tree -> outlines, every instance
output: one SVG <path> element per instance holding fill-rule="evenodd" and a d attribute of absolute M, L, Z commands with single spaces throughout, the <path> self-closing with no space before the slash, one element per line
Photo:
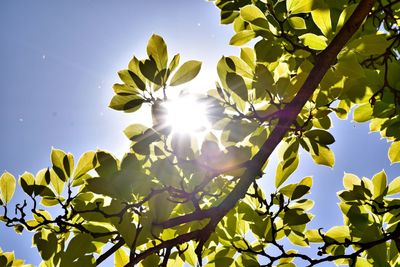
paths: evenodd
<path fill-rule="evenodd" d="M 197 140 L 192 134 L 173 132 L 165 117 L 170 88 L 190 81 L 199 73 L 202 64 L 196 60 L 180 64 L 179 53 L 168 62 L 167 46 L 160 36 L 152 35 L 148 43 L 146 60 L 133 57 L 126 70 L 118 72 L 123 83 L 113 85 L 115 95 L 109 104 L 112 109 L 134 113 L 146 105 L 152 107 L 153 127 L 136 124 L 128 126 L 124 132 L 132 143 L 129 151 L 120 161 L 107 151 L 87 151 L 75 163 L 73 155 L 57 149 L 51 151 L 52 167 L 40 170 L 36 175 L 25 173 L 17 179 L 28 200 L 11 207 L 10 203 L 16 187 L 16 178 L 6 171 L 0 178 L 2 221 L 18 233 L 28 230 L 34 232 L 33 242 L 43 260 L 42 266 L 94 266 L 113 256 L 116 266 L 170 266 L 188 264 L 224 266 L 273 266 L 315 265 L 326 262 L 356 266 L 398 266 L 400 245 L 399 206 L 400 176 L 388 184 L 383 170 L 370 179 L 347 174 L 343 177 L 344 189 L 339 195 L 344 224 L 325 231 L 306 227 L 312 218 L 312 200 L 305 198 L 312 186 L 312 177 L 306 177 L 298 183 L 290 184 L 285 182 L 298 166 L 300 148 L 310 154 L 316 164 L 334 166 L 334 156 L 329 147 L 335 140 L 330 132 L 330 115 L 346 119 L 354 106 L 353 119 L 358 122 L 371 121 L 371 128 L 392 143 L 388 153 L 391 163 L 400 162 L 400 105 L 398 72 L 400 67 L 398 60 L 400 40 L 398 26 L 400 1 L 358 1 L 289 0 L 285 1 L 245 0 L 219 0 L 214 2 L 221 11 L 221 23 L 234 25 L 235 34 L 231 40 L 231 45 L 242 46 L 252 40 L 255 48 L 241 47 L 240 56 L 222 57 L 217 66 L 220 81 L 205 95 L 195 97 L 205 106 L 211 125 L 203 140 Z M 277 147 L 280 161 L 276 171 L 275 192 L 267 196 L 258 185 L 269 157 Z M 0 266 L 23 264 L 10 253 L 0 252 Z M 295 248 L 305 246 L 315 242 L 319 247 L 317 256 L 301 252 Z M 287 239 L 292 244 L 289 248 L 281 242 Z"/>

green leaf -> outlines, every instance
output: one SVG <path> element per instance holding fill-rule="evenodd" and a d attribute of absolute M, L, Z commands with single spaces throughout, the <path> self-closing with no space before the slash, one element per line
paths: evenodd
<path fill-rule="evenodd" d="M 324 35 L 327 36 L 331 33 L 332 29 L 331 20 L 330 9 L 316 9 L 311 12 L 312 18 L 314 22 Z"/>
<path fill-rule="evenodd" d="M 314 129 L 304 133 L 304 137 L 305 136 L 311 139 L 320 144 L 324 145 L 328 145 L 334 143 L 335 141 L 334 137 L 327 131 L 318 129 Z"/>
<path fill-rule="evenodd" d="M 289 14 L 307 13 L 311 11 L 313 7 L 313 0 L 287 0 L 286 3 L 286 8 Z"/>
<path fill-rule="evenodd" d="M 304 43 L 304 45 L 312 49 L 317 50 L 324 50 L 327 46 L 327 38 L 323 36 L 314 34 L 312 33 L 307 33 L 300 36 L 299 35 L 299 39 Z"/>
<path fill-rule="evenodd" d="M 235 73 L 231 72 L 228 72 L 226 75 L 226 82 L 228 87 L 239 96 L 242 100 L 247 101 L 248 99 L 248 91 L 245 83 L 243 78 Z"/>
<path fill-rule="evenodd" d="M 141 124 L 131 124 L 123 131 L 124 133 L 130 140 L 135 141 L 136 139 L 141 137 L 145 131 L 147 131 L 149 128 Z"/>
<path fill-rule="evenodd" d="M 379 55 L 380 55 L 385 53 L 386 49 L 389 45 L 390 44 L 384 34 L 371 34 L 369 35 L 364 35 L 354 40 L 348 45 L 348 49 L 351 51 L 358 53 L 364 56 Z"/>
<path fill-rule="evenodd" d="M 201 68 L 202 63 L 200 61 L 192 60 L 184 63 L 177 71 L 172 78 L 170 84 L 170 86 L 175 86 L 188 82 L 193 79 L 197 76 Z"/>
<path fill-rule="evenodd" d="M 151 255 L 147 257 L 142 261 L 139 263 L 139 267 L 150 267 L 159 266 L 160 257 L 156 254 L 151 254 Z"/>
<path fill-rule="evenodd" d="M 307 29 L 306 28 L 306 24 L 304 19 L 300 17 L 291 17 L 287 19 L 289 23 L 294 29 L 299 30 Z"/>
<path fill-rule="evenodd" d="M 242 48 L 241 49 L 240 58 L 245 62 L 252 68 L 254 68 L 256 59 L 255 57 L 255 53 L 253 49 L 248 47 L 244 47 Z"/>
<path fill-rule="evenodd" d="M 328 147 L 322 146 L 318 144 L 318 153 L 312 153 L 312 157 L 313 159 L 317 164 L 329 166 L 329 167 L 333 167 L 335 160 L 334 154 Z"/>
<path fill-rule="evenodd" d="M 257 19 L 265 19 L 265 15 L 263 13 L 257 6 L 253 5 L 246 5 L 240 9 L 240 15 L 243 20 L 251 22 Z"/>
<path fill-rule="evenodd" d="M 400 193 L 400 176 L 398 177 L 396 177 L 389 185 L 387 195 L 391 195 L 395 194 Z"/>
<path fill-rule="evenodd" d="M 67 177 L 66 169 L 69 169 L 69 165 L 68 163 L 69 161 L 64 159 L 68 159 L 68 158 L 67 154 L 63 151 L 59 149 L 52 148 L 51 155 L 51 159 L 53 166 L 53 168 L 54 170 L 62 181 L 66 181 Z"/>
<path fill-rule="evenodd" d="M 125 84 L 114 84 L 113 87 L 114 92 L 119 95 L 134 95 L 138 94 L 138 91 L 133 87 L 129 85 Z"/>
<path fill-rule="evenodd" d="M 299 162 L 299 158 L 296 152 L 296 155 L 278 164 L 276 172 L 275 183 L 276 188 L 277 188 L 284 183 L 293 172 L 297 169 Z"/>
<path fill-rule="evenodd" d="M 142 61 L 139 62 L 139 68 L 144 77 L 150 81 L 159 85 L 161 85 L 161 80 L 159 79 L 158 81 L 156 78 L 156 74 L 158 73 L 157 64 L 152 57 L 150 59 Z"/>
<path fill-rule="evenodd" d="M 110 108 L 128 113 L 134 112 L 134 111 L 138 110 L 145 101 L 144 99 L 140 98 L 140 96 L 136 95 L 123 96 L 119 95 L 115 95 L 112 99 L 109 105 Z"/>
<path fill-rule="evenodd" d="M 168 57 L 167 48 L 166 44 L 161 36 L 154 34 L 150 37 L 150 38 L 148 42 L 147 49 L 147 53 L 149 57 L 153 59 L 156 63 L 158 70 L 161 70 L 166 68 L 167 67 Z"/>
<path fill-rule="evenodd" d="M 114 266 L 117 267 L 122 267 L 126 265 L 129 261 L 129 256 L 127 252 L 122 248 L 121 248 L 117 250 L 114 256 Z"/>
<path fill-rule="evenodd" d="M 74 171 L 73 178 L 74 180 L 79 178 L 94 168 L 96 164 L 96 152 L 92 151 L 88 151 L 83 154 L 78 161 L 77 165 Z"/>
<path fill-rule="evenodd" d="M 343 184 L 345 189 L 349 190 L 353 190 L 353 186 L 356 185 L 360 185 L 361 183 L 361 181 L 358 176 L 355 175 L 350 173 L 345 173 L 343 179 Z"/>
<path fill-rule="evenodd" d="M 31 173 L 25 172 L 25 173 L 21 175 L 19 179 L 19 183 L 25 193 L 31 196 L 33 193 L 34 188 L 33 186 L 35 182 L 35 178 L 34 177 Z"/>
<path fill-rule="evenodd" d="M 353 114 L 353 120 L 360 123 L 368 121 L 372 119 L 373 112 L 373 108 L 372 108 L 370 103 L 366 103 L 356 107 Z"/>
<path fill-rule="evenodd" d="M 346 226 L 334 226 L 325 233 L 326 236 L 335 240 L 338 242 L 345 242 L 346 239 L 350 239 L 350 235 L 349 228 Z"/>
<path fill-rule="evenodd" d="M 8 172 L 4 172 L 0 178 L 0 186 L 2 197 L 3 202 L 7 204 L 12 198 L 15 191 L 16 185 L 16 181 L 13 175 Z"/>
<path fill-rule="evenodd" d="M 374 192 L 373 196 L 376 197 L 378 197 L 384 194 L 387 186 L 387 178 L 386 174 L 384 170 L 382 170 L 382 171 L 374 175 L 372 179 L 372 182 L 374 186 Z"/>
<path fill-rule="evenodd" d="M 345 56 L 341 57 L 336 65 L 335 65 L 338 72 L 347 77 L 349 77 L 354 80 L 354 79 L 366 77 L 364 71 L 362 67 L 358 61 L 357 56 L 353 53 L 347 53 Z"/>
<path fill-rule="evenodd" d="M 388 152 L 388 156 L 392 164 L 400 162 L 400 141 L 396 141 L 391 144 L 389 149 Z"/>
<path fill-rule="evenodd" d="M 256 33 L 252 30 L 244 30 L 235 34 L 231 39 L 229 43 L 231 45 L 240 46 L 245 44 L 250 41 L 256 37 Z"/>

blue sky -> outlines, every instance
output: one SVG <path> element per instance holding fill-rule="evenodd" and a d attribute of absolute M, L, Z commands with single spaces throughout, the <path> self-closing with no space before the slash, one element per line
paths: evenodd
<path fill-rule="evenodd" d="M 202 70 L 193 87 L 212 88 L 216 77 L 216 63 L 221 56 L 239 54 L 239 49 L 227 45 L 233 32 L 231 26 L 219 26 L 219 13 L 212 3 L 202 0 L 159 0 L 133 1 L 81 0 L 59 1 L 50 0 L 20 1 L 5 0 L 0 2 L 0 97 L 2 104 L 0 108 L 0 172 L 6 170 L 17 176 L 26 171 L 35 172 L 50 165 L 49 154 L 52 146 L 71 152 L 77 157 L 85 151 L 100 148 L 121 154 L 128 149 L 129 143 L 121 132 L 127 125 L 143 118 L 136 114 L 124 114 L 106 108 L 112 96 L 112 84 L 118 82 L 117 71 L 125 68 L 132 56 L 144 57 L 147 40 L 153 32 L 162 35 L 167 42 L 170 53 L 181 53 L 182 60 L 195 59 L 203 61 Z M 368 134 L 368 126 L 334 119 L 333 133 L 337 141 L 332 147 L 336 155 L 336 163 L 333 169 L 315 166 L 307 155 L 302 158 L 299 169 L 288 183 L 309 175 L 314 176 L 313 198 L 317 201 L 313 211 L 316 216 L 314 226 L 329 227 L 342 222 L 337 203 L 336 192 L 342 189 L 342 178 L 344 171 L 370 177 L 384 168 L 391 180 L 400 174 L 400 164 L 391 166 L 387 156 L 388 144 L 376 134 Z M 19 236 L 1 225 L 0 246 L 5 250 L 15 250 L 17 255 L 36 265 L 40 262 L 35 249 L 31 249 L 30 236 Z M 272 171 L 268 171 L 263 183 L 267 188 L 273 179 Z"/>

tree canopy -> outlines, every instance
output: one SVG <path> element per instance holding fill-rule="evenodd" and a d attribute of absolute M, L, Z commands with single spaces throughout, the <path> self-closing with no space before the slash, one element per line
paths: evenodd
<path fill-rule="evenodd" d="M 229 44 L 240 47 L 239 56 L 222 56 L 216 67 L 219 78 L 213 89 L 202 95 L 183 92 L 177 98 L 190 97 L 203 106 L 210 125 L 204 126 L 194 118 L 194 132 L 175 131 L 168 121 L 168 104 L 172 102 L 171 92 L 177 86 L 191 82 L 201 70 L 201 62 L 196 60 L 180 62 L 180 55 L 169 55 L 166 43 L 160 35 L 153 34 L 148 41 L 146 58 L 140 59 L 134 56 L 126 69 L 118 72 L 121 82 L 114 85 L 110 108 L 128 113 L 138 112 L 148 105 L 152 118 L 152 126 L 135 123 L 125 129 L 124 134 L 132 141 L 128 152 L 120 159 L 105 150 L 89 151 L 77 158 L 59 149 L 51 150 L 51 166 L 33 174 L 26 172 L 19 176 L 18 183 L 27 197 L 20 203 L 12 203 L 18 180 L 9 172 L 2 173 L 0 180 L 1 221 L 17 233 L 34 232 L 33 243 L 43 260 L 40 266 L 96 266 L 113 256 L 115 266 L 261 266 L 313 266 L 329 262 L 339 265 L 360 266 L 400 266 L 400 176 L 389 182 L 384 170 L 369 178 L 346 173 L 343 178 L 343 189 L 338 195 L 344 224 L 327 229 L 310 229 L 312 200 L 307 198 L 313 183 L 313 177 L 305 177 L 297 183 L 289 183 L 288 179 L 299 166 L 299 151 L 304 151 L 319 165 L 334 166 L 335 158 L 330 146 L 336 140 L 330 131 L 332 117 L 370 123 L 370 128 L 392 143 L 387 155 L 392 163 L 400 162 L 400 68 L 399 56 L 400 36 L 400 1 L 396 0 L 285 0 L 217 0 L 213 3 L 220 8 L 221 24 L 231 24 L 235 32 Z M 275 175 L 275 189 L 268 196 L 259 184 L 272 152 L 277 149 L 279 161 Z M 23 261 L 14 258 L 13 253 L 0 251 L 0 266 L 24 266 Z M 316 255 L 303 248 L 314 244 L 318 247 Z"/>

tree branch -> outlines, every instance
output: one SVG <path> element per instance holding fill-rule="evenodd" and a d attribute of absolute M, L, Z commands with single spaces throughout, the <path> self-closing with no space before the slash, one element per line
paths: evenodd
<path fill-rule="evenodd" d="M 302 108 L 314 92 L 327 71 L 335 61 L 338 54 L 345 45 L 360 27 L 372 8 L 375 0 L 362 0 L 346 23 L 325 50 L 318 55 L 314 66 L 304 83 L 295 97 L 284 109 L 281 114 L 285 115 L 279 117 L 279 122 L 258 152 L 248 164 L 248 168 L 230 194 L 216 207 L 173 218 L 161 224 L 165 228 L 171 227 L 188 222 L 208 218 L 212 218 L 213 221 L 220 221 L 237 203 L 245 194 L 250 186 L 259 175 L 262 168 L 267 160 L 274 150 L 282 140 L 289 128 L 295 121 Z M 148 256 L 162 249 L 184 243 L 191 240 L 198 240 L 203 234 L 203 229 L 181 235 L 173 239 L 167 240 L 155 246 L 148 249 L 129 262 L 126 266 L 133 266 Z M 207 229 L 207 225 L 204 229 Z"/>

